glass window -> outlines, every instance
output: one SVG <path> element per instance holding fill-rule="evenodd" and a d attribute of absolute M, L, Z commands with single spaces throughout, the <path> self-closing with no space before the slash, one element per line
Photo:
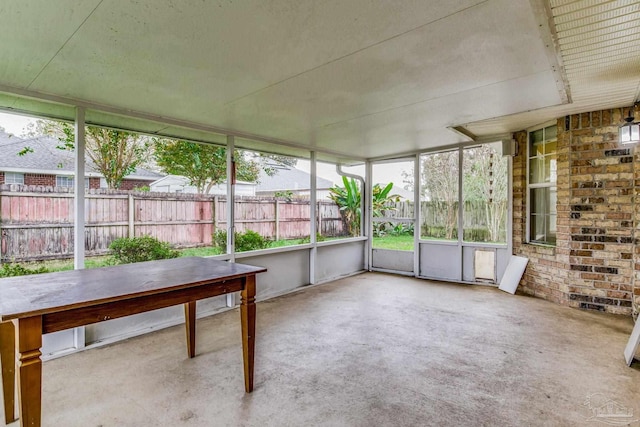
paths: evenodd
<path fill-rule="evenodd" d="M 556 210 L 557 198 L 557 127 L 554 125 L 529 132 L 528 155 L 528 162 L 529 170 L 528 174 L 529 214 L 529 242 L 556 245 L 556 226 L 557 214 Z"/>
<path fill-rule="evenodd" d="M 74 178 L 71 176 L 56 176 L 56 186 L 59 187 L 72 188 L 74 185 Z"/>
<path fill-rule="evenodd" d="M 495 144 L 484 144 L 477 147 L 468 148 L 463 151 L 463 199 L 464 203 L 463 216 L 463 241 L 480 242 L 506 243 L 507 239 L 506 233 L 508 206 L 508 158 L 502 155 Z"/>
<path fill-rule="evenodd" d="M 19 173 L 5 172 L 4 175 L 6 184 L 24 184 L 24 175 L 23 173 Z"/>
<path fill-rule="evenodd" d="M 438 240 L 458 240 L 458 215 L 459 181 L 458 177 L 459 165 L 459 150 L 438 153 L 420 155 L 420 177 L 421 229 L 420 233 L 421 239 Z"/>

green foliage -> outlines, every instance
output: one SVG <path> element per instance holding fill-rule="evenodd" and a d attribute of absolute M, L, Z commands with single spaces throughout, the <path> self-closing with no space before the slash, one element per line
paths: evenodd
<path fill-rule="evenodd" d="M 115 240 L 110 244 L 109 248 L 117 264 L 123 264 L 140 262 L 145 261 L 175 258 L 179 256 L 179 252 L 172 249 L 169 243 L 160 241 L 152 236 L 144 236 L 132 238 L 120 238 Z"/>
<path fill-rule="evenodd" d="M 282 191 L 277 191 L 274 193 L 274 197 L 278 198 L 282 198 L 286 200 L 287 202 L 291 202 L 293 198 L 293 191 L 289 190 L 286 190 Z"/>
<path fill-rule="evenodd" d="M 244 232 L 234 232 L 235 244 L 235 252 L 243 252 L 268 248 L 271 244 L 271 240 L 262 236 L 256 232 L 251 230 L 247 230 Z M 224 230 L 218 230 L 213 236 L 214 245 L 219 248 L 224 253 L 227 251 L 227 232 Z"/>
<path fill-rule="evenodd" d="M 37 274 L 46 273 L 50 271 L 44 266 L 40 266 L 34 269 L 30 269 L 20 264 L 14 263 L 3 263 L 0 272 L 0 278 L 5 277 L 10 277 Z"/>
<path fill-rule="evenodd" d="M 355 179 L 342 176 L 344 187 L 335 186 L 330 189 L 329 198 L 338 205 L 351 236 L 356 236 L 360 235 L 361 212 L 362 214 L 361 203 L 361 195 L 359 186 Z"/>
<path fill-rule="evenodd" d="M 226 148 L 207 144 L 195 143 L 181 140 L 161 139 L 154 139 L 154 158 L 163 171 L 169 174 L 183 176 L 189 179 L 191 185 L 195 186 L 200 193 L 208 194 L 212 187 L 226 181 L 227 167 Z M 284 156 L 272 155 L 255 155 L 235 149 L 234 156 L 236 179 L 240 181 L 257 182 L 261 169 L 270 177 L 278 172 L 278 168 L 266 161 L 270 159 L 280 165 L 295 166 L 297 159 Z"/>
<path fill-rule="evenodd" d="M 148 151 L 147 138 L 138 134 L 92 126 L 86 126 L 85 131 L 85 153 L 105 179 L 107 186 L 111 189 L 119 188 L 125 177 L 133 173 L 140 164 L 145 161 Z M 60 143 L 55 147 L 58 149 L 71 151 L 75 150 L 75 138 L 73 125 L 68 123 L 55 121 L 39 120 L 29 133 L 33 136 L 48 135 L 57 138 Z M 26 147 L 18 154 L 22 156 L 33 152 L 33 148 Z"/>
<path fill-rule="evenodd" d="M 348 227 L 350 236 L 360 236 L 360 225 L 362 213 L 361 206 L 361 195 L 359 186 L 355 179 L 342 176 L 344 187 L 335 186 L 330 189 L 329 198 L 335 202 L 339 207 L 344 220 Z M 372 208 L 374 217 L 381 217 L 395 208 L 389 206 L 389 204 L 400 200 L 400 196 L 389 194 L 394 184 L 391 182 L 383 187 L 379 184 L 375 184 L 372 189 Z"/>

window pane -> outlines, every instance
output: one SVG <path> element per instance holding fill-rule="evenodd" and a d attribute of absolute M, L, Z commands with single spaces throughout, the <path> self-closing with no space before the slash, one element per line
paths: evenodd
<path fill-rule="evenodd" d="M 543 134 L 544 134 L 542 129 L 530 133 L 530 138 L 529 157 L 533 157 L 544 154 Z"/>
<path fill-rule="evenodd" d="M 464 231 L 462 240 L 476 242 L 506 242 L 506 231 L 508 203 L 508 159 L 500 154 L 494 145 L 486 144 L 479 147 L 470 148 L 463 151 L 463 198 L 464 202 L 463 217 Z"/>
<path fill-rule="evenodd" d="M 555 140 L 557 137 L 557 127 L 558 126 L 555 125 L 545 128 L 545 140 L 549 141 L 550 140 Z M 555 148 L 554 146 L 554 150 L 555 152 Z"/>
<path fill-rule="evenodd" d="M 421 228 L 421 239 L 456 240 L 458 235 L 458 190 L 459 152 L 455 151 L 420 155 L 421 207 L 422 216 L 420 220 Z"/>
<path fill-rule="evenodd" d="M 545 215 L 531 215 L 530 222 L 530 240 L 536 242 L 546 242 L 545 219 Z"/>
<path fill-rule="evenodd" d="M 548 196 L 548 188 L 536 188 L 530 190 L 530 210 L 531 214 L 544 214 L 546 209 Z"/>
<path fill-rule="evenodd" d="M 8 184 L 24 184 L 24 174 L 21 173 L 17 173 L 5 172 L 5 183 Z"/>
<path fill-rule="evenodd" d="M 544 173 L 545 165 L 544 158 L 534 157 L 529 160 L 529 182 L 533 184 L 543 182 Z"/>
<path fill-rule="evenodd" d="M 72 188 L 74 185 L 74 181 L 73 177 L 63 176 L 57 176 L 56 179 L 56 187 Z"/>

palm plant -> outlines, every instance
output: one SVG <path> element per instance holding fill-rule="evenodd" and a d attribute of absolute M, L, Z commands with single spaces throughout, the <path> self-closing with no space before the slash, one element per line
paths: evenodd
<path fill-rule="evenodd" d="M 349 233 L 352 236 L 358 236 L 360 233 L 361 211 L 361 195 L 359 187 L 355 179 L 342 176 L 344 187 L 335 186 L 330 189 L 329 198 L 337 204 L 343 216 L 343 218 L 348 227 Z"/>
<path fill-rule="evenodd" d="M 356 236 L 360 235 L 360 231 L 361 215 L 362 211 L 361 206 L 361 194 L 359 186 L 355 179 L 342 176 L 344 187 L 335 186 L 330 189 L 329 198 L 338 205 L 342 214 L 351 236 Z M 396 208 L 388 206 L 390 202 L 398 202 L 401 196 L 389 194 L 393 186 L 392 182 L 383 187 L 379 184 L 375 184 L 372 189 L 372 209 L 374 217 L 382 217 L 387 212 Z"/>

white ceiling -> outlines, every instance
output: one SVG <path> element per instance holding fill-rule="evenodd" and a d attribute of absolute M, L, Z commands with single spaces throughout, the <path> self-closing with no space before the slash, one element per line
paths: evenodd
<path fill-rule="evenodd" d="M 469 139 L 447 128 L 462 125 L 481 137 L 517 130 L 571 112 L 579 112 L 591 107 L 631 105 L 639 85 L 637 14 L 640 1 L 553 1 L 547 6 L 556 19 L 549 27 L 542 0 L 348 0 L 220 0 L 216 1 L 126 0 L 3 0 L 0 4 L 0 107 L 57 117 L 73 116 L 68 104 L 87 105 L 89 122 L 211 142 L 223 142 L 226 131 L 241 136 L 245 144 L 265 147 L 277 143 L 316 150 L 331 158 L 378 158 L 456 144 Z M 599 35 L 584 40 L 582 28 L 601 28 Z M 619 28 L 603 23 L 602 17 L 618 22 Z M 553 32 L 557 30 L 560 56 L 554 45 Z M 603 3 L 596 10 L 582 6 Z"/>

